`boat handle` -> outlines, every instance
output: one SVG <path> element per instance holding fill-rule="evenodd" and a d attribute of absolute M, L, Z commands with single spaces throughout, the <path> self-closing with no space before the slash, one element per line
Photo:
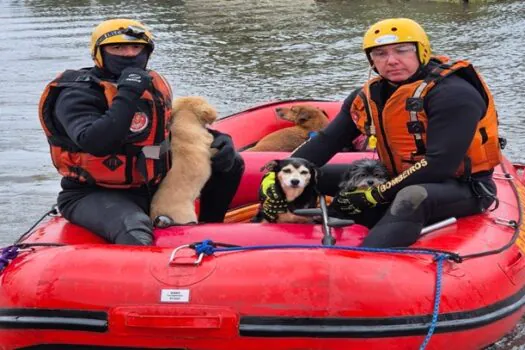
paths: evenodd
<path fill-rule="evenodd" d="M 500 173 L 494 172 L 492 178 L 493 176 L 493 179 L 501 180 L 505 180 L 510 181 L 514 179 L 514 178 L 511 174 L 505 173 Z"/>
<path fill-rule="evenodd" d="M 232 339 L 238 335 L 240 316 L 232 308 L 204 305 L 162 305 L 153 304 L 149 305 L 118 306 L 110 309 L 108 313 L 108 322 L 111 333 L 123 337 L 134 335 L 148 337 L 154 337 L 159 335 L 163 338 L 170 337 L 196 338 L 205 336 L 214 339 Z"/>
<path fill-rule="evenodd" d="M 183 315 L 179 316 L 173 315 L 146 315 L 135 313 L 128 313 L 125 318 L 125 324 L 127 327 L 150 328 L 157 328 L 202 329 L 221 329 L 222 319 L 220 316 L 215 316 L 203 315 L 197 316 Z"/>
<path fill-rule="evenodd" d="M 454 217 L 450 217 L 450 218 L 440 221 L 428 226 L 424 227 L 421 232 L 421 235 L 423 235 L 439 229 L 453 224 L 457 222 L 457 219 Z"/>
<path fill-rule="evenodd" d="M 204 255 L 204 253 L 199 254 L 199 256 L 195 260 L 191 262 L 185 261 L 181 261 L 177 262 L 175 261 L 176 257 L 176 255 L 180 250 L 188 248 L 193 250 L 188 243 L 187 245 L 182 245 L 174 249 L 171 254 L 168 262 L 168 266 L 177 265 L 190 265 L 194 266 L 198 265 L 202 262 Z"/>
<path fill-rule="evenodd" d="M 515 220 L 511 220 L 498 217 L 493 219 L 494 223 L 497 224 L 514 228 L 517 228 L 517 224 Z"/>

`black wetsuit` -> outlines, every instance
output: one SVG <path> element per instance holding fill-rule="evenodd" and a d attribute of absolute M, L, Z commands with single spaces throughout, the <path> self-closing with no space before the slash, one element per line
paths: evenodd
<path fill-rule="evenodd" d="M 148 216 L 151 199 L 158 187 L 149 185 L 131 189 L 110 189 L 78 182 L 64 176 L 61 181 L 62 190 L 58 196 L 58 207 L 65 218 L 98 234 L 110 242 L 137 245 L 152 243 L 152 223 Z M 109 155 L 121 146 L 123 142 L 132 142 L 135 136 L 129 131 L 133 116 L 137 110 L 150 110 L 146 101 L 140 101 L 131 93 L 119 90 L 109 110 L 102 90 L 97 86 L 87 84 L 85 88 L 66 88 L 60 93 L 55 106 L 55 116 L 59 128 L 78 146 L 86 152 L 98 156 Z M 235 165 L 226 171 L 213 170 L 211 177 L 201 192 L 201 198 L 199 222 L 222 222 L 225 214 L 238 186 L 244 167 L 243 159 L 236 153 L 231 153 Z M 116 81 L 114 77 L 95 67 L 90 71 L 103 80 Z"/>
<path fill-rule="evenodd" d="M 413 173 L 381 194 L 391 204 L 383 207 L 381 220 L 375 224 L 362 245 L 373 247 L 408 246 L 416 241 L 423 227 L 430 223 L 450 217 L 460 217 L 480 213 L 491 205 L 494 199 L 480 191 L 478 182 L 484 184 L 487 189 L 495 194 L 496 187 L 492 179 L 492 171 L 472 174 L 472 182 L 456 178 L 455 173 L 463 160 L 473 138 L 479 121 L 486 111 L 487 105 L 478 91 L 466 80 L 454 75 L 443 80 L 432 89 L 425 98 L 424 106 L 428 119 L 426 154 L 427 166 Z M 319 166 L 323 165 L 339 151 L 351 144 L 352 140 L 360 134 L 349 113 L 353 101 L 359 89 L 346 98 L 338 115 L 322 132 L 294 152 L 293 156 L 308 159 Z M 320 180 L 320 189 L 324 194 L 335 195 L 343 172 L 348 168 L 344 165 L 327 165 L 322 168 L 324 174 Z M 381 89 L 381 101 L 386 101 L 397 88 L 383 79 Z M 355 217 L 357 222 L 370 223 L 360 217 Z M 426 73 L 423 71 L 411 80 L 419 79 Z"/>

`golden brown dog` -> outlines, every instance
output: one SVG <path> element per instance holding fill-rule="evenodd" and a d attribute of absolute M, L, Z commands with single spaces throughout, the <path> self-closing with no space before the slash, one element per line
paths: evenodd
<path fill-rule="evenodd" d="M 150 215 L 156 227 L 164 227 L 176 224 L 196 223 L 197 219 L 194 202 L 199 195 L 201 190 L 211 175 L 211 161 L 212 151 L 210 147 L 214 137 L 207 130 L 206 125 L 213 123 L 217 117 L 217 111 L 201 97 L 182 97 L 173 100 L 172 116 L 170 126 L 171 137 L 172 167 L 160 185 L 152 200 Z"/>
<path fill-rule="evenodd" d="M 253 147 L 245 150 L 248 151 L 276 151 L 290 152 L 294 150 L 308 139 L 311 132 L 317 132 L 326 126 L 329 122 L 326 112 L 316 107 L 308 105 L 295 105 L 290 108 L 276 108 L 277 115 L 281 118 L 295 123 L 295 126 L 285 128 L 274 132 L 264 137 Z"/>

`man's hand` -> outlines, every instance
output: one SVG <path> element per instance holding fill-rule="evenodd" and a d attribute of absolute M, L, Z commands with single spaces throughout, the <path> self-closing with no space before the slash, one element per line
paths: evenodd
<path fill-rule="evenodd" d="M 261 208 L 264 218 L 265 219 L 270 222 L 276 222 L 278 214 L 282 213 L 286 213 L 288 209 L 288 204 L 285 196 L 282 192 L 278 187 L 275 181 L 276 176 L 276 172 L 268 172 L 264 176 L 260 186 L 259 194 L 262 201 L 262 208 Z"/>
<path fill-rule="evenodd" d="M 356 215 L 369 208 L 373 208 L 379 203 L 384 203 L 384 199 L 375 186 L 367 189 L 357 189 L 353 191 L 340 191 L 334 198 L 330 206 L 330 208 L 344 215 Z"/>
<path fill-rule="evenodd" d="M 227 172 L 231 170 L 235 163 L 236 152 L 234 146 L 233 142 L 230 136 L 213 129 L 207 129 L 212 134 L 214 138 L 210 147 L 218 151 L 213 155 L 211 159 L 212 165 L 213 170 L 217 172 Z"/>
<path fill-rule="evenodd" d="M 123 70 L 117 82 L 117 87 L 119 90 L 124 90 L 129 91 L 141 96 L 146 89 L 151 85 L 152 80 L 147 71 L 143 69 L 134 67 L 128 67 Z"/>

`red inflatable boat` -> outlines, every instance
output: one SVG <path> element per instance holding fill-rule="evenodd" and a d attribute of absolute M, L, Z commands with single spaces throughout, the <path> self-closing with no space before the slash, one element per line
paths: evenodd
<path fill-rule="evenodd" d="M 261 176 L 260 167 L 269 160 L 289 156 L 284 153 L 242 152 L 246 162 L 246 171 L 226 223 L 180 226 L 157 231 L 155 247 L 132 247 L 107 244 L 93 234 L 68 222 L 57 214 L 50 214 L 12 246 L 3 249 L 0 264 L 6 265 L 0 273 L 0 349 L 265 349 L 480 349 L 493 343 L 513 329 L 525 312 L 525 225 L 522 219 L 525 196 L 522 169 L 505 160 L 495 173 L 500 204 L 497 210 L 485 214 L 459 219 L 451 224 L 444 223 L 426 231 L 416 244 L 407 249 L 364 250 L 356 247 L 366 234 L 366 229 L 357 225 L 333 227 L 326 221 L 322 224 L 254 224 L 245 222 L 252 215 Z M 243 149 L 270 132 L 291 124 L 276 117 L 275 108 L 300 103 L 313 104 L 325 109 L 332 119 L 340 108 L 340 102 L 306 101 L 272 102 L 222 119 L 215 127 L 233 135 L 236 147 Z M 340 153 L 330 162 L 346 162 L 372 155 L 366 153 Z M 335 237 L 336 245 L 327 245 L 327 237 Z"/>

